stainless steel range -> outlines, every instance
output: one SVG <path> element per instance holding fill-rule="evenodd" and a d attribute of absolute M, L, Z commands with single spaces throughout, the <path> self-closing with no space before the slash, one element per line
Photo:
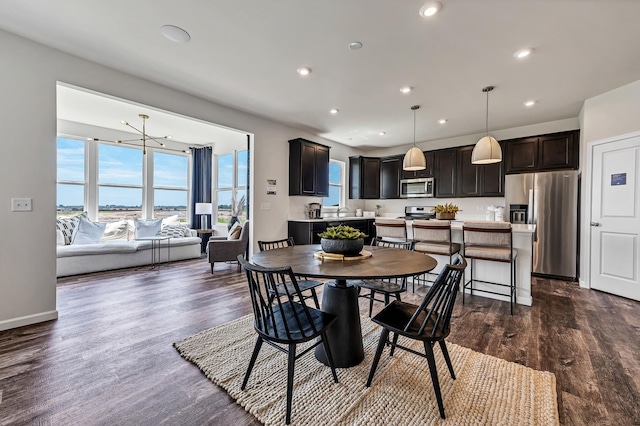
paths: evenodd
<path fill-rule="evenodd" d="M 405 220 L 422 219 L 426 220 L 431 219 L 435 219 L 436 215 L 435 213 L 430 211 L 435 207 L 431 206 L 405 206 L 405 215 L 399 218 L 404 218 Z"/>

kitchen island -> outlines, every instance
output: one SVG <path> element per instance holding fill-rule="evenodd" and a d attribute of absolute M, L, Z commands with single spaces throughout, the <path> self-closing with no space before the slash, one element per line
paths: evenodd
<path fill-rule="evenodd" d="M 517 260 L 516 304 L 532 306 L 531 285 L 532 260 L 533 256 L 533 243 L 536 225 L 512 224 L 513 246 L 518 251 Z M 293 236 L 296 244 L 319 244 L 320 240 L 317 233 L 325 230 L 327 226 L 332 226 L 339 223 L 344 223 L 355 227 L 369 235 L 369 240 L 375 233 L 374 218 L 352 217 L 333 217 L 318 219 L 301 219 L 289 220 L 289 236 Z M 509 280 L 510 267 L 508 263 L 492 262 L 478 260 L 474 262 L 474 279 L 498 282 L 508 284 Z M 452 225 L 452 242 L 463 244 L 462 231 L 463 221 L 453 220 Z M 433 272 L 437 273 L 449 260 L 448 256 L 431 255 L 438 261 L 438 265 Z M 509 301 L 509 296 L 478 292 L 477 295 L 500 300 Z M 497 287 L 481 283 L 474 283 L 474 290 L 488 289 L 495 291 Z M 412 220 L 407 220 L 407 238 L 413 238 Z M 471 270 L 467 270 L 467 280 Z"/>

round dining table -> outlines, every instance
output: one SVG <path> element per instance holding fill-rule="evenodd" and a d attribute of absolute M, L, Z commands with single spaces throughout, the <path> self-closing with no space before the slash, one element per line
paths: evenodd
<path fill-rule="evenodd" d="M 414 276 L 433 270 L 438 262 L 431 256 L 412 251 L 376 246 L 366 246 L 365 250 L 371 253 L 371 257 L 354 260 L 339 260 L 314 257 L 315 253 L 321 251 L 320 245 L 298 245 L 289 247 L 255 253 L 252 258 L 252 263 L 266 267 L 279 267 L 290 266 L 296 276 L 331 279 L 324 287 L 321 307 L 323 311 L 337 316 L 337 320 L 327 331 L 327 337 L 331 350 L 335 366 L 342 368 L 358 365 L 364 358 L 364 354 L 358 300 L 357 286 L 348 284 L 348 280 L 379 279 Z M 328 366 L 323 345 L 318 345 L 315 350 L 316 359 Z"/>

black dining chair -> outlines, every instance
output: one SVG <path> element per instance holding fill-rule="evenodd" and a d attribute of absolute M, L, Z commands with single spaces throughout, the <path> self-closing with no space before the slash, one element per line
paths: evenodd
<path fill-rule="evenodd" d="M 306 354 L 318 345 L 322 344 L 336 384 L 338 379 L 326 334 L 326 330 L 335 322 L 336 316 L 310 307 L 294 300 L 302 300 L 301 291 L 291 267 L 266 268 L 249 263 L 242 256 L 238 256 L 238 260 L 246 273 L 254 315 L 254 328 L 258 335 L 245 377 L 241 386 L 241 390 L 245 389 L 263 343 L 266 343 L 283 352 L 288 354 L 287 375 L 286 424 L 290 424 L 293 388 L 294 368 L 296 359 Z M 316 342 L 299 354 L 296 354 L 296 345 L 319 338 Z M 287 281 L 291 282 L 290 286 L 282 284 Z M 319 400 L 323 395 L 318 395 Z"/>
<path fill-rule="evenodd" d="M 358 287 L 358 294 L 360 298 L 369 299 L 369 317 L 371 317 L 374 302 L 381 302 L 388 306 L 390 300 L 390 296 L 394 296 L 396 300 L 401 300 L 400 294 L 407 291 L 407 277 L 393 278 L 370 280 L 358 280 L 352 283 Z M 396 249 L 413 250 L 414 244 L 412 241 L 388 241 L 383 239 L 384 237 L 377 236 L 371 242 L 372 246 L 384 247 Z M 369 290 L 369 294 L 361 294 L 362 290 Z M 376 294 L 382 295 L 383 299 L 376 298 Z"/>
<path fill-rule="evenodd" d="M 393 332 L 393 339 L 391 343 L 390 356 L 392 356 L 396 347 L 420 356 L 426 356 L 441 418 L 445 419 L 445 415 L 433 350 L 433 345 L 438 342 L 452 378 L 455 380 L 455 375 L 445 342 L 445 338 L 449 335 L 451 317 L 457 293 L 467 262 L 461 255 L 453 263 L 445 266 L 419 305 L 398 301 L 394 301 L 371 319 L 383 327 L 376 352 L 367 381 L 365 386 L 370 387 L 378 364 L 385 346 L 389 341 L 389 334 Z M 425 354 L 399 344 L 398 339 L 399 335 L 415 340 L 419 340 L 423 342 Z"/>
<path fill-rule="evenodd" d="M 312 280 L 297 276 L 299 286 L 302 293 L 309 291 L 308 295 L 304 294 L 301 300 L 312 299 L 316 308 L 320 310 L 320 307 L 316 291 L 316 287 L 322 286 L 324 284 L 322 281 Z M 288 237 L 290 238 L 270 241 L 258 241 L 260 251 L 264 251 L 283 248 L 290 247 L 295 245 L 293 237 Z M 290 293 L 291 291 L 292 293 L 291 282 L 286 282 L 285 285 L 289 286 Z"/>

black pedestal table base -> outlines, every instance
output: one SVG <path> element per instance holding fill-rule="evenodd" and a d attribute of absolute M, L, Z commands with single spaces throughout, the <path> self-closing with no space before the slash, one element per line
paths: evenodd
<path fill-rule="evenodd" d="M 345 368 L 357 365 L 364 359 L 364 353 L 357 295 L 357 286 L 347 286 L 345 280 L 325 283 L 322 299 L 322 311 L 338 316 L 335 323 L 327 329 L 327 337 L 330 347 L 335 367 Z M 315 350 L 315 357 L 325 365 L 329 365 L 323 346 L 319 345 Z"/>

